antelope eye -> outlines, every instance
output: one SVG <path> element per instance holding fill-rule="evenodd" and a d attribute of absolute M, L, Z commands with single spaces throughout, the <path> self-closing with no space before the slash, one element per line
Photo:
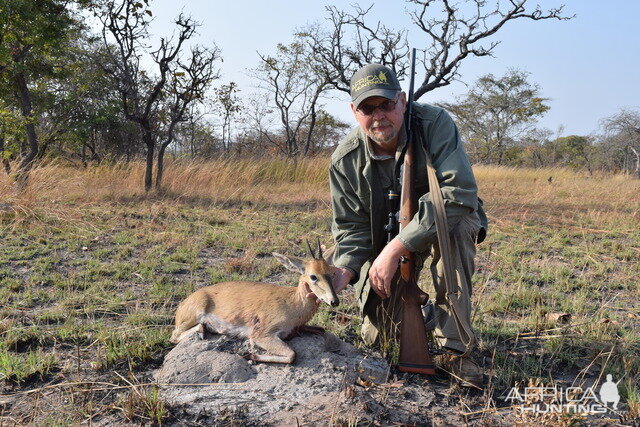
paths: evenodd
<path fill-rule="evenodd" d="M 310 279 L 315 282 L 316 281 L 318 280 L 317 276 L 312 274 L 312 275 L 309 276 Z"/>

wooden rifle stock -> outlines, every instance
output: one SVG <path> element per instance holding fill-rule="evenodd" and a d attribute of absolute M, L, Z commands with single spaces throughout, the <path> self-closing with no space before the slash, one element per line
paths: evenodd
<path fill-rule="evenodd" d="M 428 295 L 419 288 L 416 283 L 415 260 L 413 253 L 406 251 L 401 258 L 400 269 L 400 275 L 398 289 L 402 289 L 403 312 L 400 327 L 400 352 L 398 369 L 403 372 L 417 373 L 431 375 L 435 375 L 435 367 L 429 352 L 425 325 L 421 308 L 428 299 Z M 415 162 L 415 145 L 413 136 L 412 121 L 413 86 L 415 63 L 415 49 L 412 49 L 412 57 L 411 76 L 406 120 L 407 142 L 403 165 L 402 188 L 400 203 L 399 221 L 401 228 L 406 227 L 417 212 L 417 199 L 414 186 Z"/>

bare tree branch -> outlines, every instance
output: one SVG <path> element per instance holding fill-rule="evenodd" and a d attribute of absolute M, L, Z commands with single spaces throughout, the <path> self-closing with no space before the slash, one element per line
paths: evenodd
<path fill-rule="evenodd" d="M 526 6 L 527 0 L 499 1 L 490 8 L 485 0 L 470 0 L 458 3 L 447 0 L 407 0 L 413 6 L 408 11 L 412 23 L 425 34 L 421 61 L 426 72 L 415 92 L 415 99 L 436 88 L 448 85 L 459 77 L 459 67 L 468 56 L 490 56 L 500 41 L 490 40 L 507 22 L 522 19 L 538 21 L 550 19 L 565 20 L 574 18 L 563 14 L 564 5 L 544 11 L 538 6 L 528 12 Z M 372 26 L 366 19 L 373 6 L 365 9 L 355 5 L 352 14 L 341 10 L 334 6 L 327 7 L 329 30 L 325 30 L 318 24 L 308 26 L 299 32 L 318 59 L 324 63 L 322 71 L 335 89 L 349 92 L 349 80 L 356 70 L 367 63 L 379 63 L 388 66 L 401 78 L 406 74 L 409 52 L 407 40 L 407 30 L 392 30 L 379 22 Z"/>
<path fill-rule="evenodd" d="M 299 34 L 295 41 L 288 45 L 279 45 L 276 56 L 269 56 L 258 53 L 261 61 L 260 65 L 254 72 L 254 76 L 258 78 L 263 84 L 262 88 L 269 94 L 273 106 L 278 113 L 285 139 L 285 152 L 287 156 L 297 156 L 301 151 L 301 141 L 306 140 L 302 153 L 307 154 L 310 143 L 311 134 L 315 125 L 316 106 L 319 98 L 329 87 L 330 82 L 320 68 L 319 61 L 315 58 L 306 44 L 302 42 Z M 302 130 L 306 125 L 307 131 L 306 137 L 301 137 Z"/>
<path fill-rule="evenodd" d="M 413 23 L 427 35 L 430 43 L 426 46 L 422 60 L 425 67 L 425 75 L 415 94 L 415 99 L 436 88 L 448 85 L 459 77 L 459 68 L 463 60 L 469 56 L 491 56 L 499 41 L 489 41 L 488 45 L 481 45 L 497 32 L 509 21 L 520 19 L 541 20 L 551 19 L 568 20 L 574 16 L 563 16 L 563 6 L 543 12 L 538 4 L 533 11 L 527 13 L 525 5 L 528 0 L 510 0 L 506 9 L 499 2 L 488 9 L 486 0 L 474 0 L 461 5 L 452 3 L 448 0 L 409 0 L 417 9 L 409 12 Z M 468 8 L 474 11 L 467 17 L 462 7 L 471 4 Z M 439 10 L 435 4 L 442 3 Z"/>
<path fill-rule="evenodd" d="M 166 106 L 169 112 L 165 125 L 166 130 L 158 150 L 158 159 L 156 175 L 156 188 L 161 188 L 164 166 L 163 160 L 166 148 L 173 142 L 176 126 L 181 122 L 188 120 L 187 114 L 188 108 L 192 103 L 203 99 L 206 91 L 212 81 L 219 78 L 219 72 L 214 66 L 216 60 L 220 58 L 220 51 L 215 45 L 210 49 L 197 46 L 192 48 L 189 60 L 185 63 L 179 59 L 173 62 L 179 50 L 175 50 L 173 54 L 163 55 L 161 59 L 173 57 L 171 61 L 166 62 L 165 79 L 169 79 L 168 97 L 169 101 Z M 163 43 L 161 49 L 168 45 Z M 181 32 L 181 37 L 186 33 Z"/>
<path fill-rule="evenodd" d="M 163 169 L 163 158 L 166 147 L 172 142 L 176 124 L 183 120 L 189 104 L 200 99 L 212 80 L 219 77 L 212 64 L 220 58 L 219 51 L 215 45 L 212 49 L 192 48 L 189 62 L 183 63 L 181 57 L 185 42 L 193 37 L 198 24 L 192 19 L 181 14 L 174 22 L 178 31 L 169 39 L 161 38 L 159 47 L 153 51 L 145 44 L 149 36 L 148 31 L 152 13 L 148 6 L 148 0 L 105 0 L 95 14 L 103 24 L 102 36 L 108 59 L 101 67 L 116 83 L 122 103 L 123 112 L 127 119 L 138 124 L 142 131 L 142 138 L 147 150 L 147 167 L 145 173 L 145 190 L 151 189 L 154 154 L 158 142 L 158 166 L 156 178 L 156 187 L 160 186 Z M 144 55 L 149 55 L 158 67 L 155 73 L 141 69 L 141 60 Z"/>
<path fill-rule="evenodd" d="M 406 74 L 408 63 L 408 44 L 406 38 L 407 30 L 394 31 L 379 23 L 374 26 L 367 25 L 365 19 L 371 8 L 363 9 L 355 5 L 355 13 L 351 14 L 340 10 L 333 5 L 326 8 L 328 14 L 329 28 L 328 32 L 318 24 L 313 24 L 306 27 L 297 32 L 298 36 L 302 37 L 317 60 L 317 68 L 333 88 L 345 92 L 349 92 L 350 79 L 357 69 L 368 63 L 380 63 L 388 66 L 399 76 Z"/>

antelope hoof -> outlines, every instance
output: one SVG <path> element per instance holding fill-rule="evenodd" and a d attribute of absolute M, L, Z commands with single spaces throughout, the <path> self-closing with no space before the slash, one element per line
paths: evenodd
<path fill-rule="evenodd" d="M 247 360 L 249 365 L 255 365 L 261 361 L 261 356 L 256 353 L 249 353 L 241 356 Z"/>
<path fill-rule="evenodd" d="M 200 340 L 204 340 L 205 338 L 205 328 L 204 324 L 200 323 L 198 326 L 197 333 L 198 333 L 198 337 Z"/>

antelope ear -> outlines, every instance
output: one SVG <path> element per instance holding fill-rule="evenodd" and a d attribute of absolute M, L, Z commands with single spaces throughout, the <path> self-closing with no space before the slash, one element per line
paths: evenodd
<path fill-rule="evenodd" d="M 333 255 L 335 251 L 336 247 L 335 243 L 334 245 L 327 249 L 325 245 L 321 245 L 323 256 L 325 260 L 329 265 L 333 266 Z"/>
<path fill-rule="evenodd" d="M 287 256 L 276 252 L 272 252 L 272 255 L 286 268 L 291 271 L 301 274 L 303 274 L 305 270 L 304 265 L 304 260 L 300 258 L 292 256 Z"/>

